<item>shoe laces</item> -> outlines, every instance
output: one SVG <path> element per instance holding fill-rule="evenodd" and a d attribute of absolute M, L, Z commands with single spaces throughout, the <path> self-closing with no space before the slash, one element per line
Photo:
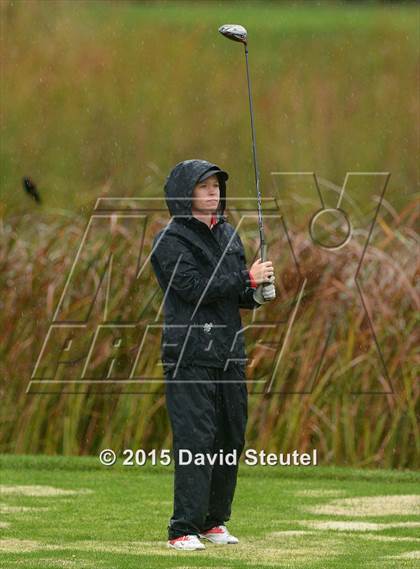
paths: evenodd
<path fill-rule="evenodd" d="M 208 530 L 204 533 L 211 532 L 213 530 L 217 530 L 219 529 L 223 531 L 224 532 L 229 533 L 226 527 L 227 526 L 222 525 L 218 525 L 213 527 Z"/>
<path fill-rule="evenodd" d="M 171 541 L 188 541 L 192 540 L 197 539 L 197 536 L 193 535 L 195 534 L 190 534 L 188 535 L 184 535 L 174 539 L 174 540 Z"/>

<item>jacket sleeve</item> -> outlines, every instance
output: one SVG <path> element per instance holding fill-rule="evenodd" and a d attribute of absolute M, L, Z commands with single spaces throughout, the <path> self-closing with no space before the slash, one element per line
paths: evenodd
<path fill-rule="evenodd" d="M 221 275 L 216 272 L 209 278 L 202 275 L 198 269 L 196 260 L 190 249 L 180 240 L 173 236 L 169 237 L 163 236 L 158 242 L 153 244 L 153 251 L 151 255 L 151 262 L 161 286 L 165 289 L 170 286 L 175 291 L 186 301 L 195 304 L 208 304 L 226 296 L 243 295 L 250 283 L 249 274 L 246 266 L 227 275 Z"/>
<path fill-rule="evenodd" d="M 250 273 L 249 274 L 249 281 L 248 285 L 244 291 L 239 295 L 239 308 L 250 309 L 258 308 L 262 305 L 257 302 L 253 299 L 253 293 L 257 285 L 256 284 Z M 243 244 L 238 233 L 238 238 L 240 243 L 241 249 L 240 260 L 241 258 L 241 269 L 247 268 L 246 262 L 246 258 L 244 249 Z"/>

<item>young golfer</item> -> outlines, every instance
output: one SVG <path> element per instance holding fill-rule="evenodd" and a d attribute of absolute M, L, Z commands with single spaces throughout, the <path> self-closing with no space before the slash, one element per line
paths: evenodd
<path fill-rule="evenodd" d="M 226 464 L 222 457 L 234 452 L 238 461 L 244 447 L 247 417 L 246 354 L 239 308 L 253 309 L 263 304 L 262 282 L 275 282 L 271 261 L 262 262 L 259 258 L 248 271 L 241 239 L 225 218 L 227 173 L 214 164 L 203 160 L 186 160 L 176 165 L 166 180 L 165 197 L 172 219 L 154 238 L 151 260 L 158 282 L 164 293 L 164 324 L 161 346 L 161 355 L 165 378 L 165 396 L 172 429 L 175 470 L 174 491 L 174 510 L 168 526 L 168 547 L 183 550 L 206 549 L 200 538 L 219 544 L 237 544 L 239 539 L 230 534 L 225 524 L 230 518 L 237 477 L 238 463 Z M 219 457 L 213 465 L 207 456 Z"/>

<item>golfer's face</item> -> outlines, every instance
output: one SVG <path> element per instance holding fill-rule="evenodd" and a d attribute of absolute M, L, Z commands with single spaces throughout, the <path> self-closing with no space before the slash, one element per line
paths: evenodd
<path fill-rule="evenodd" d="M 198 183 L 194 188 L 192 196 L 192 208 L 203 213 L 212 213 L 216 212 L 219 203 L 220 195 L 220 191 L 218 178 L 215 174 L 203 181 Z"/>

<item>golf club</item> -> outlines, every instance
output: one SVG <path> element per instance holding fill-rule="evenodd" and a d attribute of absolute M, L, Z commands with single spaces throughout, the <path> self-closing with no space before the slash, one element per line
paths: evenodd
<path fill-rule="evenodd" d="M 262 210 L 261 197 L 258 164 L 257 160 L 256 141 L 252 97 L 248 60 L 247 31 L 243 26 L 236 24 L 227 24 L 220 26 L 218 31 L 225 37 L 234 41 L 244 43 L 246 66 L 248 92 L 251 123 L 252 142 L 253 152 L 253 159 L 257 197 L 258 219 L 260 242 L 261 259 L 263 263 L 267 257 L 267 249 L 264 232 Z M 263 296 L 265 300 L 272 300 L 276 296 L 274 284 L 270 283 L 263 283 Z"/>

